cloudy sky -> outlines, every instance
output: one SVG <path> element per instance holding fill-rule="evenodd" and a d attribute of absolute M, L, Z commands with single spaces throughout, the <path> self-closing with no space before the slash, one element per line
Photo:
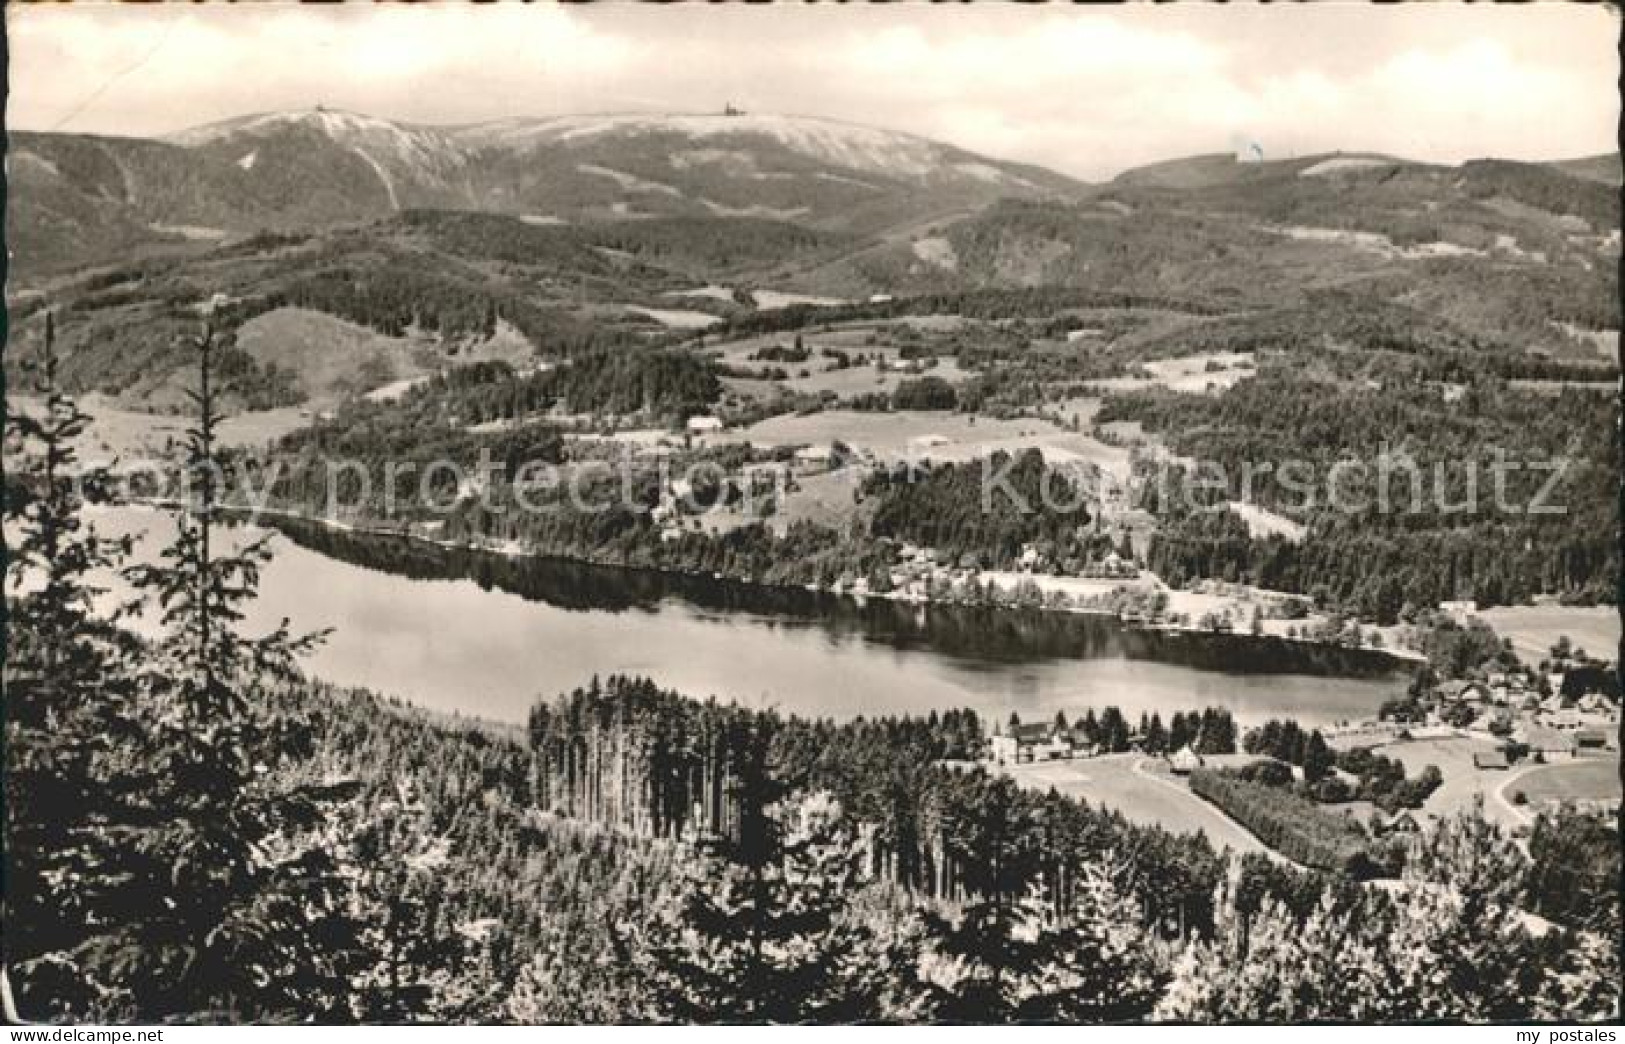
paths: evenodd
<path fill-rule="evenodd" d="M 1611 151 L 1618 117 L 1617 18 L 1605 8 L 1572 4 L 1217 7 L 1191 4 L 1086 10 L 1008 5 L 704 7 L 612 4 L 572 7 L 353 6 L 315 10 L 277 3 L 231 6 L 81 4 L 6 7 L 12 59 L 8 124 L 17 128 L 153 135 L 244 113 L 325 105 L 411 122 L 454 123 L 526 115 L 621 111 L 716 111 L 728 100 L 753 111 L 819 115 L 910 131 L 997 156 L 1039 163 L 1085 178 L 1104 177 L 1133 164 L 1256 143 L 1272 158 L 1333 150 L 1375 150 L 1446 163 L 1489 154 L 1537 160 Z"/>

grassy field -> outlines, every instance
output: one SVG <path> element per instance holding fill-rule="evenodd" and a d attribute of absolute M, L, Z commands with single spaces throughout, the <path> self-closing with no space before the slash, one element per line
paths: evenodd
<path fill-rule="evenodd" d="M 1231 500 L 1228 505 L 1230 510 L 1241 518 L 1247 525 L 1250 535 L 1256 539 L 1262 539 L 1274 535 L 1280 535 L 1294 542 L 1300 541 L 1304 537 L 1305 529 L 1301 524 L 1252 503 Z"/>
<path fill-rule="evenodd" d="M 841 369 L 825 368 L 829 361 L 815 357 L 809 361 L 807 377 L 793 376 L 781 383 L 790 389 L 813 394 L 830 391 L 842 397 L 874 392 L 891 392 L 904 381 L 927 376 L 933 376 L 952 383 L 978 376 L 975 372 L 960 368 L 953 359 L 940 359 L 937 365 L 916 375 L 896 370 L 880 370 L 872 366 L 854 366 Z M 799 375 L 801 368 L 794 364 L 785 364 L 786 371 Z"/>
<path fill-rule="evenodd" d="M 1609 606 L 1588 607 L 1580 606 L 1537 605 L 1533 606 L 1498 607 L 1476 613 L 1500 635 L 1511 640 L 1516 653 L 1531 665 L 1549 656 L 1550 648 L 1560 636 L 1568 636 L 1576 648 L 1583 649 L 1592 655 L 1610 659 L 1617 659 L 1621 633 L 1620 617 L 1616 608 Z"/>
<path fill-rule="evenodd" d="M 821 354 L 821 348 L 886 360 L 888 367 L 902 363 L 901 348 L 890 335 L 897 323 L 868 323 L 799 334 L 802 343 L 811 355 L 801 363 L 750 358 L 766 347 L 789 347 L 797 335 L 777 333 L 739 339 L 712 347 L 710 354 L 737 372 L 758 375 L 777 368 L 790 375 L 778 384 L 790 390 L 814 394 L 828 391 L 844 397 L 875 392 L 890 392 L 906 379 L 929 375 L 954 383 L 977 376 L 976 372 L 959 367 L 951 356 L 939 356 L 935 366 L 917 375 L 869 364 L 836 369 L 835 361 Z"/>
<path fill-rule="evenodd" d="M 850 468 L 820 474 L 798 477 L 795 490 L 785 495 L 770 522 L 774 531 L 782 535 L 797 521 L 806 521 L 837 529 L 855 513 L 854 493 L 863 477 Z"/>
<path fill-rule="evenodd" d="M 818 306 L 830 306 L 848 303 L 841 299 L 837 298 L 771 290 L 757 289 L 752 292 L 758 308 L 762 310 L 772 310 L 799 304 L 806 304 Z"/>
<path fill-rule="evenodd" d="M 1090 759 L 1031 763 L 1002 769 L 1024 787 L 1045 790 L 1053 787 L 1062 794 L 1088 801 L 1096 806 L 1115 809 L 1132 822 L 1160 826 L 1174 833 L 1202 833 L 1216 846 L 1244 853 L 1269 851 L 1257 838 L 1188 790 L 1182 781 L 1136 753 Z"/>
<path fill-rule="evenodd" d="M 1509 777 L 1507 770 L 1478 770 L 1472 764 L 1473 753 L 1496 749 L 1498 744 L 1489 740 L 1468 737 L 1404 741 L 1377 747 L 1374 752 L 1402 763 L 1408 776 L 1415 776 L 1428 764 L 1437 765 L 1445 782 L 1425 801 L 1422 811 L 1426 816 L 1449 817 L 1472 807 L 1482 799 L 1486 816 L 1505 825 L 1517 825 L 1518 817 L 1494 796 Z"/>
<path fill-rule="evenodd" d="M 159 414 L 123 409 L 99 393 L 89 393 L 79 400 L 81 408 L 92 417 L 91 427 L 77 440 L 76 448 L 84 464 L 108 465 L 116 461 L 121 465 L 166 457 L 182 440 L 189 421 L 184 416 Z M 309 423 L 309 411 L 300 406 L 232 415 L 220 423 L 218 435 L 223 445 L 233 447 L 260 446 Z M 8 396 L 8 406 L 25 412 L 42 408 L 39 399 L 31 396 Z"/>
<path fill-rule="evenodd" d="M 273 410 L 251 412 L 234 415 L 222 421 L 218 429 L 219 437 L 223 445 L 235 447 L 260 447 L 310 423 L 309 411 L 301 407 L 287 407 Z"/>
<path fill-rule="evenodd" d="M 1169 359 L 1154 360 L 1142 364 L 1150 376 L 1104 378 L 1090 382 L 1105 390 L 1123 392 L 1159 387 L 1186 393 L 1216 392 L 1228 389 L 1239 380 L 1256 375 L 1252 353 L 1210 353 Z M 1210 371 L 1206 367 L 1211 360 L 1220 368 Z"/>
<path fill-rule="evenodd" d="M 837 440 L 890 458 L 927 457 L 936 461 L 963 461 L 982 457 L 998 450 L 1013 452 L 1032 447 L 1041 448 L 1049 460 L 1088 460 L 1115 474 L 1128 472 L 1128 451 L 1105 445 L 1086 435 L 1068 432 L 1045 420 L 1028 418 L 1005 420 L 950 412 L 918 411 L 879 413 L 845 410 L 828 410 L 813 414 L 776 416 L 747 428 L 713 437 L 712 442 L 749 442 L 765 447 L 822 444 Z"/>
<path fill-rule="evenodd" d="M 306 309 L 285 306 L 255 317 L 244 323 L 238 332 L 238 346 L 262 365 L 271 364 L 293 371 L 300 388 L 313 403 L 327 403 L 351 394 L 359 394 L 393 381 L 419 376 L 434 369 L 437 352 L 433 344 L 421 339 L 388 337 L 348 321 Z"/>
<path fill-rule="evenodd" d="M 1577 800 L 1620 800 L 1622 796 L 1619 761 L 1616 756 L 1565 762 L 1536 767 L 1519 776 L 1507 788 L 1509 794 L 1521 791 L 1527 798 L 1531 809 L 1547 802 Z"/>
<path fill-rule="evenodd" d="M 627 311 L 651 319 L 669 328 L 690 330 L 706 328 L 721 321 L 719 317 L 695 310 L 683 309 L 658 309 L 639 306 L 627 306 Z"/>

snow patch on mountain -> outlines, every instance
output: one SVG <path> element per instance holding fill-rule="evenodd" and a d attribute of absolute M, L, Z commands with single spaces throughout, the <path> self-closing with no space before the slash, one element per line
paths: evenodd
<path fill-rule="evenodd" d="M 730 206 L 702 197 L 699 202 L 712 213 L 724 217 L 762 218 L 789 221 L 808 215 L 809 209 L 805 206 L 778 208 L 762 204 L 754 204 L 742 207 Z"/>
<path fill-rule="evenodd" d="M 614 181 L 624 190 L 630 192 L 660 193 L 679 199 L 684 193 L 670 185 L 639 177 L 629 173 L 593 164 L 579 164 L 577 169 L 583 172 L 606 177 Z"/>
<path fill-rule="evenodd" d="M 1406 246 L 1395 244 L 1387 235 L 1357 230 L 1303 226 L 1267 226 L 1261 226 L 1265 231 L 1299 241 L 1341 245 L 1388 258 L 1411 260 L 1438 258 L 1482 257 L 1486 254 L 1483 250 L 1447 241 L 1435 241 Z"/>
<path fill-rule="evenodd" d="M 1323 176 L 1343 171 L 1396 166 L 1398 161 L 1384 157 L 1340 156 L 1324 160 L 1304 169 L 1299 172 L 1299 177 L 1312 177 Z"/>
<path fill-rule="evenodd" d="M 21 167 L 32 167 L 54 178 L 58 178 L 62 176 L 59 168 L 51 161 L 31 151 L 25 150 L 17 150 L 12 152 L 10 158 L 14 166 L 13 174 L 19 173 Z"/>
<path fill-rule="evenodd" d="M 352 151 L 372 168 L 384 186 L 391 208 L 395 210 L 401 209 L 394 183 L 389 174 L 380 163 L 365 151 L 359 148 L 353 148 Z"/>
<path fill-rule="evenodd" d="M 951 242 L 943 237 L 926 237 L 912 242 L 911 249 L 917 259 L 948 271 L 957 271 L 959 260 Z"/>
<path fill-rule="evenodd" d="M 993 185 L 1010 184 L 1031 187 L 1026 180 L 988 163 L 964 159 L 947 147 L 910 134 L 861 125 L 807 117 L 766 114 L 724 115 L 679 115 L 613 114 L 502 121 L 460 129 L 453 132 L 457 140 L 472 147 L 535 147 L 552 144 L 578 148 L 610 136 L 676 134 L 704 144 L 688 153 L 690 163 L 708 148 L 733 153 L 736 159 L 743 151 L 736 145 L 726 150 L 718 143 L 757 137 L 830 165 L 921 183 L 951 172 Z"/>
<path fill-rule="evenodd" d="M 309 129 L 321 134 L 339 146 L 353 150 L 377 167 L 384 165 L 436 181 L 467 164 L 467 156 L 462 147 L 438 130 L 403 126 L 390 121 L 350 112 L 319 109 L 315 110 L 263 113 L 217 122 L 179 132 L 163 139 L 172 144 L 193 148 L 224 142 L 254 142 L 294 129 Z"/>

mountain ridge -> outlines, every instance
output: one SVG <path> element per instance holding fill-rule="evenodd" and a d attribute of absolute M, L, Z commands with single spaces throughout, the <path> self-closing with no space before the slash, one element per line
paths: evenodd
<path fill-rule="evenodd" d="M 762 217 L 834 230 L 889 227 L 932 214 L 984 205 L 1003 197 L 1069 199 L 1087 186 L 1047 169 L 992 158 L 906 132 L 814 117 L 768 115 L 618 114 L 514 119 L 446 127 L 405 124 L 360 113 L 319 108 L 247 114 L 150 138 L 20 131 L 11 136 L 15 186 L 8 208 L 16 257 L 23 268 L 51 268 L 113 258 L 140 246 L 369 220 L 413 208 L 460 208 L 567 222 L 673 216 Z"/>

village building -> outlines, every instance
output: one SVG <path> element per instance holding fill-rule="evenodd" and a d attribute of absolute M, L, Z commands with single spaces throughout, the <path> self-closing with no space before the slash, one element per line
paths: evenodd
<path fill-rule="evenodd" d="M 1498 749 L 1490 751 L 1478 751 L 1473 754 L 1472 759 L 1474 768 L 1484 770 L 1505 770 L 1509 768 L 1509 763 L 1504 751 Z"/>
<path fill-rule="evenodd" d="M 1412 835 L 1420 832 L 1420 825 L 1416 819 L 1409 810 L 1401 810 L 1385 822 L 1379 820 L 1374 823 L 1377 834 L 1399 834 Z"/>
<path fill-rule="evenodd" d="M 1048 724 L 1034 724 L 1030 725 L 1016 724 L 1006 732 L 995 735 L 991 742 L 991 759 L 998 764 L 1019 764 L 1036 760 L 1039 747 L 1048 744 L 1053 727 Z"/>
<path fill-rule="evenodd" d="M 1171 769 L 1175 774 L 1186 775 L 1205 765 L 1204 759 L 1188 744 L 1167 759 Z"/>
<path fill-rule="evenodd" d="M 1100 746 L 1092 740 L 1082 725 L 1075 725 L 1070 732 L 1070 740 L 1074 757 L 1096 757 L 1100 752 Z"/>
<path fill-rule="evenodd" d="M 1442 703 L 1488 703 L 1490 698 L 1489 689 L 1481 682 L 1461 680 L 1443 683 L 1435 689 L 1435 695 Z"/>
<path fill-rule="evenodd" d="M 687 431 L 693 434 L 705 434 L 721 432 L 725 429 L 725 424 L 719 417 L 707 415 L 689 417 L 686 424 Z"/>
<path fill-rule="evenodd" d="M 1580 729 L 1587 723 L 1583 714 L 1576 707 L 1566 707 L 1553 712 L 1543 713 L 1539 719 L 1539 723 L 1548 727 L 1564 731 L 1574 731 Z"/>
<path fill-rule="evenodd" d="M 1067 760 L 1074 757 L 1075 753 L 1066 730 L 1053 730 L 1047 742 L 1034 753 L 1046 760 Z"/>
<path fill-rule="evenodd" d="M 794 460 L 797 467 L 804 472 L 819 471 L 828 469 L 834 461 L 834 449 L 830 443 L 809 445 L 795 451 Z"/>
<path fill-rule="evenodd" d="M 780 480 L 787 480 L 791 470 L 786 463 L 778 461 L 766 461 L 746 464 L 741 468 L 741 476 L 754 486 L 769 485 Z"/>
<path fill-rule="evenodd" d="M 1138 575 L 1138 570 L 1132 561 L 1126 560 L 1114 551 L 1109 551 L 1100 561 L 1088 563 L 1082 571 L 1082 575 L 1091 578 L 1106 578 L 1131 579 Z"/>
<path fill-rule="evenodd" d="M 1616 712 L 1614 705 L 1606 695 L 1599 693 L 1591 693 L 1581 697 L 1577 702 L 1578 709 L 1585 714 L 1601 718 L 1606 722 L 1610 722 L 1615 718 Z"/>
<path fill-rule="evenodd" d="M 1598 728 L 1583 728 L 1574 733 L 1577 755 L 1604 753 L 1609 750 L 1613 734 L 1609 730 Z"/>

